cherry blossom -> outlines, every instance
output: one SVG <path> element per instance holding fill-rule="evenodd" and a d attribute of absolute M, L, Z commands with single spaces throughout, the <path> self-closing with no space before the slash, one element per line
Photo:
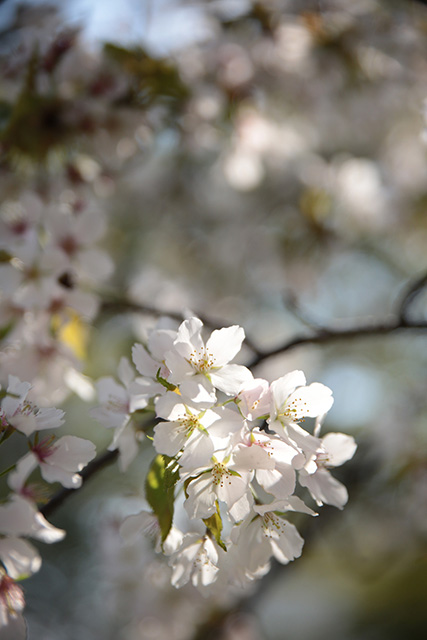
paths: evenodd
<path fill-rule="evenodd" d="M 201 335 L 203 324 L 198 318 L 190 318 L 181 324 L 172 348 L 166 355 L 165 362 L 170 372 L 170 380 L 178 385 L 190 376 L 206 376 L 213 386 L 229 395 L 236 395 L 244 382 L 253 376 L 246 367 L 235 364 L 229 364 L 240 350 L 244 337 L 244 330 L 237 325 L 213 331 L 205 345 Z"/>
<path fill-rule="evenodd" d="M 218 571 L 218 550 L 214 542 L 207 536 L 201 536 L 195 533 L 190 533 L 185 535 L 181 545 L 175 553 L 171 556 L 169 564 L 173 569 L 172 580 L 172 585 L 178 588 L 182 586 L 191 580 L 192 584 L 196 587 L 202 588 L 207 586 L 214 582 L 217 577 Z"/>
<path fill-rule="evenodd" d="M 6 397 L 2 400 L 1 409 L 1 413 L 3 420 L 13 427 L 27 436 L 29 436 L 36 431 L 58 428 L 63 422 L 64 411 L 53 408 L 40 408 L 26 398 L 31 388 L 31 384 L 27 382 L 22 382 L 15 376 L 9 375 L 9 381 Z"/>
<path fill-rule="evenodd" d="M 96 454 L 96 447 L 91 441 L 74 436 L 67 435 L 56 440 L 54 436 L 43 439 L 31 447 L 31 451 L 19 460 L 16 465 L 16 470 L 11 472 L 8 479 L 10 487 L 17 491 L 21 490 L 32 471 L 39 467 L 43 478 L 48 482 L 60 482 L 65 488 L 79 488 L 83 482 L 79 473 Z"/>

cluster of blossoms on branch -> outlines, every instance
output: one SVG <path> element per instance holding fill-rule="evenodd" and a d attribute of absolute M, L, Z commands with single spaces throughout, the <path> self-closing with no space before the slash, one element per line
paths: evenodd
<path fill-rule="evenodd" d="M 232 362 L 240 350 L 245 337 L 243 328 L 234 326 L 213 331 L 205 342 L 203 322 L 192 316 L 173 329 L 165 318 L 150 332 L 146 345 L 135 344 L 132 351 L 133 365 L 123 356 L 118 367 L 119 382 L 107 376 L 96 383 L 100 405 L 91 412 L 105 427 L 115 430 L 110 449 L 119 451 L 119 466 L 123 473 L 136 458 L 141 444 L 153 446 L 156 454 L 145 479 L 145 498 L 151 510 L 126 517 L 121 528 L 122 537 L 129 540 L 147 530 L 156 538 L 156 549 L 169 556 L 173 586 L 180 587 L 188 582 L 204 591 L 212 585 L 243 587 L 268 572 L 272 557 L 285 564 L 301 555 L 303 539 L 288 517 L 291 512 L 318 515 L 302 498 L 307 491 L 317 506 L 327 503 L 342 509 L 348 498 L 346 489 L 329 471 L 352 457 L 357 447 L 352 437 L 337 432 L 319 436 L 322 423 L 333 402 L 331 390 L 320 383 L 307 384 L 303 373 L 296 370 L 270 383 L 254 376 L 247 367 Z M 100 301 L 94 290 L 113 271 L 109 256 L 96 246 L 105 231 L 104 217 L 95 210 L 85 209 L 78 200 L 45 207 L 34 194 L 26 194 L 19 203 L 5 203 L 0 224 L 1 277 L 0 318 L 4 349 L 0 359 L 0 379 L 5 386 L 0 391 L 0 446 L 12 436 L 26 440 L 26 452 L 13 464 L 1 469 L 10 490 L 0 505 L 0 627 L 22 620 L 24 597 L 19 581 L 40 570 L 41 556 L 26 538 L 56 543 L 66 535 L 46 520 L 37 506 L 46 500 L 45 490 L 34 478 L 75 490 L 82 485 L 81 471 L 96 455 L 94 444 L 70 434 L 57 438 L 54 431 L 64 423 L 64 412 L 49 405 L 65 399 L 70 370 L 77 374 L 79 363 L 66 329 L 82 321 L 93 322 Z M 303 428 L 306 418 L 312 428 Z"/>
<path fill-rule="evenodd" d="M 99 297 L 94 291 L 112 272 L 113 264 L 109 256 L 96 245 L 107 229 L 104 214 L 96 208 L 88 206 L 74 194 L 46 204 L 34 192 L 26 192 L 19 201 L 9 201 L 4 203 L 0 212 L 0 274 L 1 284 L 0 307 L 0 325 L 3 335 L 3 352 L 0 358 L 0 378 L 5 381 L 10 373 L 31 381 L 37 391 L 45 400 L 55 403 L 65 398 L 67 388 L 80 367 L 81 353 L 74 347 L 72 333 L 85 322 L 92 322 L 99 308 Z"/>
<path fill-rule="evenodd" d="M 0 416 L 1 476 L 7 476 L 7 494 L 2 496 L 0 508 L 0 628 L 6 625 L 19 625 L 10 632 L 18 638 L 26 634 L 21 614 L 24 607 L 23 591 L 18 583 L 38 571 L 41 566 L 41 554 L 25 539 L 33 538 L 49 543 L 62 540 L 66 532 L 53 526 L 44 518 L 38 506 L 48 499 L 50 492 L 44 483 L 60 483 L 65 488 L 74 489 L 81 487 L 82 477 L 78 474 L 96 454 L 95 445 L 90 441 L 70 435 L 56 437 L 55 430 L 64 423 L 64 412 L 48 405 L 62 401 L 72 388 L 82 383 L 79 372 L 82 358 L 75 346 L 81 344 L 81 335 L 73 336 L 84 324 L 93 320 L 98 310 L 99 298 L 93 289 L 109 276 L 113 266 L 110 257 L 97 246 L 106 229 L 104 215 L 98 210 L 87 206 L 74 194 L 64 192 L 57 202 L 45 202 L 35 193 L 28 191 L 17 201 L 5 201 L 0 209 L 0 327 L 1 335 L 0 372 Z M 10 452 L 17 453 L 18 459 L 11 465 Z"/>
<path fill-rule="evenodd" d="M 78 488 L 83 480 L 79 473 L 96 454 L 95 445 L 88 440 L 69 435 L 58 438 L 54 435 L 43 436 L 43 431 L 55 429 L 64 423 L 64 411 L 54 408 L 40 408 L 29 398 L 31 384 L 11 375 L 6 391 L 0 392 L 2 397 L 0 408 L 0 446 L 14 434 L 19 434 L 21 438 L 26 438 L 28 451 L 13 465 L 1 473 L 8 473 L 7 482 L 11 491 L 0 507 L 0 560 L 2 564 L 0 571 L 0 628 L 9 624 L 10 620 L 17 620 L 24 607 L 23 591 L 17 582 L 29 577 L 41 568 L 41 558 L 39 553 L 25 538 L 30 537 L 49 543 L 61 541 L 66 532 L 51 525 L 38 509 L 37 503 L 43 500 L 44 487 L 32 481 L 33 472 L 37 470 L 45 482 L 52 483 L 58 482 L 68 488 Z"/>
<path fill-rule="evenodd" d="M 152 510 L 129 516 L 122 524 L 121 533 L 126 540 L 147 529 L 157 538 L 157 548 L 169 556 L 173 586 L 180 587 L 189 581 L 202 590 L 213 583 L 243 586 L 269 571 L 272 556 L 284 565 L 302 554 L 303 538 L 285 514 L 296 512 L 317 515 L 296 493 L 306 488 L 318 507 L 326 503 L 342 509 L 348 498 L 346 489 L 329 471 L 350 459 L 356 450 L 354 438 L 341 433 L 320 434 L 321 425 L 333 402 L 331 390 L 319 382 L 307 385 L 303 371 L 293 371 L 271 383 L 254 377 L 247 367 L 230 363 L 241 349 L 245 330 L 237 326 L 214 330 L 205 343 L 202 335 L 203 323 L 194 317 L 184 321 L 176 331 L 161 325 L 150 333 L 147 345 L 137 344 L 133 347 L 133 361 L 139 375 L 135 374 L 129 362 L 123 357 L 119 367 L 120 385 L 112 378 L 102 378 L 97 384 L 100 406 L 93 412 L 95 417 L 114 432 L 111 448 L 119 448 L 121 469 L 125 470 L 138 453 L 138 441 L 151 436 L 156 455 L 146 478 L 146 499 Z M 156 417 L 153 435 L 147 433 L 141 416 L 154 411 Z M 312 433 L 301 425 L 307 417 L 315 420 Z"/>

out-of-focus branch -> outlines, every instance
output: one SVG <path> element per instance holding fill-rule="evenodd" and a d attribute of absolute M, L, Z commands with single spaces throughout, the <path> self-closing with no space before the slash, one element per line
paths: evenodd
<path fill-rule="evenodd" d="M 187 316 L 182 312 L 163 310 L 150 305 L 137 303 L 124 299 L 112 299 L 110 300 L 104 300 L 101 307 L 101 311 L 107 313 L 120 313 L 131 312 L 156 317 L 168 317 L 179 322 L 185 320 Z M 217 322 L 195 311 L 196 316 L 202 321 L 205 326 L 213 330 L 221 328 L 224 326 L 223 322 Z M 248 337 L 245 337 L 245 345 L 257 355 L 261 353 L 259 350 Z"/>
<path fill-rule="evenodd" d="M 427 273 L 421 274 L 421 276 L 408 286 L 398 306 L 398 312 L 400 321 L 404 324 L 408 323 L 409 312 L 412 305 L 417 297 L 424 291 L 427 286 Z"/>
<path fill-rule="evenodd" d="M 253 367 L 270 358 L 284 353 L 300 346 L 313 345 L 319 345 L 359 338 L 387 335 L 392 333 L 414 331 L 427 331 L 427 321 L 412 321 L 398 317 L 378 323 L 365 323 L 351 327 L 339 328 L 321 328 L 309 335 L 304 334 L 298 335 L 279 346 L 271 350 L 258 353 L 246 366 Z"/>
<path fill-rule="evenodd" d="M 94 475 L 98 472 L 115 461 L 118 456 L 118 449 L 112 451 L 108 450 L 98 456 L 83 469 L 80 473 L 83 481 L 82 486 Z M 45 517 L 49 516 L 65 502 L 70 496 L 79 490 L 73 489 L 62 488 L 39 510 Z"/>

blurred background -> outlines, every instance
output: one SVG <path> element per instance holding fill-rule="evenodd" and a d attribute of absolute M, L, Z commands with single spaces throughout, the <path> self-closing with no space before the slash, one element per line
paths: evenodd
<path fill-rule="evenodd" d="M 87 323 L 75 354 L 89 379 L 116 374 L 118 361 L 155 321 L 157 312 L 192 312 L 211 319 L 214 325 L 240 324 L 258 348 L 271 349 L 316 326 L 343 327 L 390 319 L 410 283 L 427 271 L 427 6 L 411 0 L 120 0 L 74 0 L 50 2 L 0 2 L 0 183 L 3 202 L 18 202 L 32 193 L 50 208 L 55 203 L 77 206 L 82 202 L 102 210 L 109 220 L 103 245 L 113 259 L 116 272 L 98 292 L 102 300 L 117 302 L 115 309 L 104 305 L 90 327 Z M 68 532 L 64 542 L 41 549 L 44 567 L 24 584 L 30 640 L 198 640 L 294 640 L 338 638 L 342 640 L 392 640 L 424 638 L 427 619 L 427 463 L 427 355 L 425 333 L 406 333 L 303 346 L 261 363 L 253 373 L 271 380 L 297 368 L 333 389 L 335 402 L 324 429 L 352 434 L 359 444 L 355 458 L 334 474 L 348 486 L 350 499 L 343 513 L 325 505 L 314 524 L 304 517 L 297 524 L 306 542 L 302 557 L 287 567 L 277 566 L 247 593 L 214 593 L 206 600 L 190 585 L 178 591 L 170 587 L 170 569 L 146 539 L 124 547 L 117 530 L 123 517 L 143 505 L 143 482 L 152 453 L 147 447 L 123 476 L 115 464 L 103 470 L 49 519 Z M 110 433 L 88 416 L 90 403 L 72 394 L 61 404 L 67 413 L 65 431 L 94 440 L 101 452 L 110 442 Z M 425 320 L 427 295 L 419 295 L 411 308 L 411 318 Z M 149 313 L 129 313 L 123 299 L 154 309 Z M 252 356 L 248 347 L 239 360 L 248 363 Z"/>

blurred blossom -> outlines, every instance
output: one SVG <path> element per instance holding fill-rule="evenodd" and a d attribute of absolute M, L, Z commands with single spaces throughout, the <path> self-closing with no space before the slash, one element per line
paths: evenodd
<path fill-rule="evenodd" d="M 336 170 L 336 184 L 337 206 L 345 213 L 350 213 L 361 226 L 374 229 L 380 228 L 389 222 L 387 195 L 376 163 L 362 158 L 351 158 L 339 164 Z"/>

